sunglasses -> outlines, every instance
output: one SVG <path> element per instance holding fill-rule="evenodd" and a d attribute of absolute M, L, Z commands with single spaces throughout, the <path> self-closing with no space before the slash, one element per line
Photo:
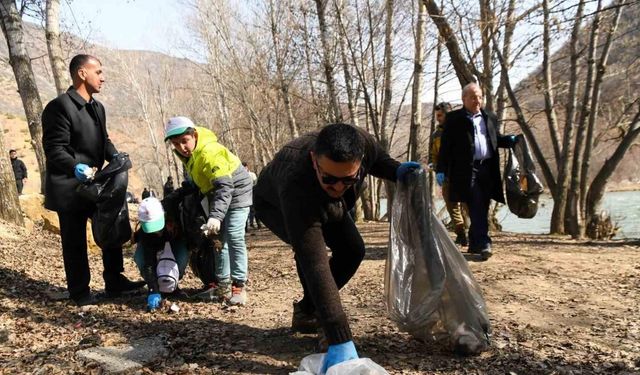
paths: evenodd
<path fill-rule="evenodd" d="M 330 185 L 334 185 L 338 183 L 338 182 L 342 182 L 344 186 L 350 186 L 356 184 L 360 179 L 361 168 L 353 175 L 350 176 L 338 177 L 323 172 L 316 159 L 315 163 L 316 167 L 321 175 L 321 180 L 323 184 Z"/>

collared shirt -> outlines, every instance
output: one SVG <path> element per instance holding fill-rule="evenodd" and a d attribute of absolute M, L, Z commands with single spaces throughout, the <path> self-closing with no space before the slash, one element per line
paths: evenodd
<path fill-rule="evenodd" d="M 474 132 L 474 160 L 482 160 L 490 158 L 492 156 L 490 146 L 489 148 L 488 133 L 486 122 L 483 117 L 481 112 L 475 114 L 467 113 L 468 118 L 473 122 Z"/>

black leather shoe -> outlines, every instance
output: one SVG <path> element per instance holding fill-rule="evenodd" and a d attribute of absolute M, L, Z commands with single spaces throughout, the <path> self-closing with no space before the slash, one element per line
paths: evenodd
<path fill-rule="evenodd" d="M 138 290 L 146 285 L 146 281 L 132 281 L 127 278 L 123 275 L 119 274 L 117 279 L 110 282 L 106 282 L 105 291 L 106 296 L 110 298 L 118 297 L 122 295 L 131 292 L 137 292 Z"/>
<path fill-rule="evenodd" d="M 468 242 L 466 234 L 463 232 L 461 232 L 457 234 L 455 241 L 456 244 L 463 246 L 468 246 Z"/>
<path fill-rule="evenodd" d="M 480 250 L 480 254 L 483 260 L 488 260 L 492 255 L 491 245 L 490 247 L 489 243 L 486 247 Z"/>
<path fill-rule="evenodd" d="M 98 300 L 94 295 L 90 294 L 86 295 L 84 295 L 80 297 L 76 298 L 72 298 L 72 299 L 78 307 L 85 306 L 97 305 L 99 301 Z"/>

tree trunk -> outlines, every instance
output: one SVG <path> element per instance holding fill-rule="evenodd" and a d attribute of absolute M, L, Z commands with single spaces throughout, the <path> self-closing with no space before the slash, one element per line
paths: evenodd
<path fill-rule="evenodd" d="M 514 14 L 515 12 L 515 0 L 509 0 L 505 24 L 504 31 L 504 38 L 502 50 L 502 55 L 506 65 L 506 69 L 501 69 L 501 74 L 500 83 L 497 90 L 496 97 L 496 114 L 500 122 L 504 124 L 505 116 L 505 110 L 507 98 L 505 91 L 505 84 L 506 76 L 511 66 L 511 44 L 515 26 Z"/>
<path fill-rule="evenodd" d="M 335 80 L 333 73 L 334 67 L 330 45 L 329 47 L 328 33 L 325 16 L 325 10 L 328 0 L 315 0 L 317 11 L 320 32 L 320 36 L 323 53 L 323 57 L 322 57 L 326 82 L 328 93 L 328 99 L 331 106 L 332 117 L 331 122 L 341 122 L 343 118 L 339 104 L 336 87 Z"/>
<path fill-rule="evenodd" d="M 284 76 L 284 66 L 285 62 L 281 49 L 281 35 L 278 26 L 279 22 L 277 22 L 275 13 L 276 11 L 273 0 L 269 0 L 269 13 L 271 34 L 274 47 L 274 51 L 276 66 L 276 73 L 286 113 L 291 137 L 296 139 L 299 135 L 299 131 L 293 113 L 289 91 L 289 83 Z M 286 49 L 289 46 L 285 46 Z"/>
<path fill-rule="evenodd" d="M 593 95 L 596 51 L 598 42 L 600 23 L 600 13 L 602 2 L 603 1 L 599 0 L 591 27 L 590 38 L 588 49 L 587 64 L 587 74 L 585 82 L 584 92 L 581 104 L 581 108 L 573 156 L 573 162 L 571 176 L 571 182 L 567 197 L 567 201 L 565 225 L 565 231 L 569 233 L 575 240 L 584 237 L 585 225 L 584 218 L 584 214 L 579 204 L 580 199 L 581 173 L 581 165 L 586 141 L 585 136 L 587 125 L 587 120 L 590 116 L 591 104 Z"/>
<path fill-rule="evenodd" d="M 431 159 L 431 144 L 433 137 L 433 135 L 436 130 L 435 106 L 438 102 L 440 79 L 440 69 L 442 49 L 442 40 L 440 36 L 438 36 L 436 51 L 435 71 L 434 78 L 434 102 L 431 111 L 431 117 L 429 135 L 429 163 L 434 163 Z M 434 170 L 430 170 L 429 177 L 429 189 L 432 202 L 435 202 L 436 196 L 436 186 L 434 176 Z"/>
<path fill-rule="evenodd" d="M 634 117 L 629 127 L 628 131 L 624 136 L 609 159 L 607 159 L 594 178 L 586 197 L 586 216 L 590 218 L 594 217 L 597 213 L 601 201 L 605 192 L 607 182 L 623 158 L 626 153 L 634 143 L 640 134 L 640 111 L 638 111 Z"/>
<path fill-rule="evenodd" d="M 24 221 L 20 207 L 15 178 L 11 164 L 6 152 L 3 151 L 7 149 L 4 144 L 4 130 L 2 126 L 0 126 L 0 150 L 3 150 L 0 153 L 0 219 L 4 220 L 13 224 L 24 226 Z"/>
<path fill-rule="evenodd" d="M 583 161 L 581 167 L 580 206 L 585 216 L 584 220 L 588 225 L 595 212 L 595 207 L 599 205 L 599 200 L 591 202 L 591 207 L 587 208 L 587 192 L 589 180 L 589 172 L 594 140 L 594 134 L 595 124 L 598 116 L 601 92 L 601 87 L 608 62 L 608 58 L 614 35 L 618 26 L 623 6 L 627 1 L 621 0 L 616 3 L 619 5 L 616 9 L 611 25 L 608 29 L 605 45 L 602 49 L 601 55 L 598 64 L 594 83 L 593 96 L 591 103 L 591 114 L 589 121 L 586 139 Z"/>
<path fill-rule="evenodd" d="M 489 0 L 479 0 L 480 10 L 480 23 L 482 46 L 481 45 L 482 53 L 483 70 L 481 76 L 482 83 L 485 100 L 485 109 L 494 112 L 493 76 L 492 55 L 492 48 L 491 39 L 493 32 L 494 23 L 493 18 L 493 14 Z M 507 59 L 504 60 L 508 63 Z"/>
<path fill-rule="evenodd" d="M 320 113 L 316 91 L 314 82 L 312 70 L 310 41 L 308 29 L 307 16 L 307 10 L 304 6 L 302 10 L 303 14 L 303 40 L 305 52 L 305 62 L 309 87 L 311 98 L 312 103 L 314 107 L 314 114 L 316 121 L 316 125 L 319 127 L 324 125 L 319 114 Z"/>
<path fill-rule="evenodd" d="M 7 42 L 9 54 L 9 62 L 12 67 L 25 112 L 31 137 L 31 144 L 34 150 L 37 160 L 41 183 L 41 193 L 44 193 L 46 168 L 45 157 L 42 142 L 42 133 L 41 114 L 43 110 L 42 104 L 31 65 L 31 61 L 26 49 L 23 39 L 23 31 L 21 19 L 16 7 L 15 1 L 11 0 L 1 0 L 0 5 L 1 25 L 3 33 Z"/>
<path fill-rule="evenodd" d="M 60 8 L 59 0 L 46 0 L 46 38 L 48 53 L 56 88 L 58 94 L 65 93 L 69 85 L 63 55 L 62 47 L 60 38 L 59 19 Z"/>
<path fill-rule="evenodd" d="M 424 27 L 426 16 L 426 6 L 422 0 L 418 0 L 418 15 L 416 36 L 415 43 L 415 52 L 413 78 L 411 110 L 412 115 L 411 120 L 409 141 L 408 154 L 410 160 L 418 161 L 421 157 L 419 147 L 420 133 L 422 122 L 422 104 L 421 100 L 422 90 L 423 60 L 424 51 L 423 42 L 425 31 Z"/>
<path fill-rule="evenodd" d="M 543 64 L 542 68 L 544 80 L 544 89 L 545 111 L 552 145 L 554 152 L 554 158 L 556 161 L 556 171 L 560 172 L 562 155 L 559 138 L 557 115 L 555 109 L 555 96 L 553 88 L 551 61 L 551 54 L 550 50 L 551 46 L 550 27 L 549 0 L 543 0 L 543 13 L 544 17 L 543 30 Z M 551 233 L 561 233 L 564 231 L 562 222 L 560 222 L 555 230 L 553 223 Z"/>
<path fill-rule="evenodd" d="M 435 25 L 437 26 L 439 33 L 449 52 L 450 58 L 458 79 L 462 87 L 469 83 L 476 82 L 476 79 L 473 74 L 470 66 L 463 56 L 457 39 L 453 31 L 434 0 L 424 0 L 428 12 Z"/>
<path fill-rule="evenodd" d="M 353 89 L 353 80 L 348 61 L 347 47 L 345 39 L 347 38 L 342 27 L 338 33 L 338 34 L 341 57 L 346 91 L 347 92 L 348 108 L 350 116 L 350 122 L 358 127 L 358 120 L 356 100 L 356 95 Z M 338 24 L 343 24 L 342 17 L 343 1 L 335 1 L 336 17 Z"/>

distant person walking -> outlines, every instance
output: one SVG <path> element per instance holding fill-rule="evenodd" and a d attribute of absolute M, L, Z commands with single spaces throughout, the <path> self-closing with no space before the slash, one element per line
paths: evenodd
<path fill-rule="evenodd" d="M 501 179 L 498 147 L 506 148 L 514 146 L 516 137 L 512 135 L 502 136 L 499 131 L 498 120 L 495 114 L 483 109 L 483 94 L 481 89 L 476 83 L 470 83 L 463 88 L 462 94 L 463 108 L 449 112 L 446 116 L 436 171 L 437 182 L 441 187 L 448 179 L 449 187 L 448 198 L 454 202 L 467 202 L 471 221 L 469 232 L 469 252 L 479 254 L 486 261 L 492 254 L 488 222 L 488 212 L 491 198 L 500 203 L 505 203 Z"/>
<path fill-rule="evenodd" d="M 23 190 L 24 185 L 27 181 L 27 168 L 22 160 L 18 159 L 16 150 L 12 149 L 9 153 L 12 167 L 15 178 L 18 195 L 21 195 Z"/>
<path fill-rule="evenodd" d="M 445 202 L 448 213 L 454 226 L 454 230 L 457 236 L 455 242 L 463 246 L 467 246 L 468 242 L 466 233 L 464 217 L 464 211 L 466 211 L 466 204 L 458 202 L 454 202 L 449 199 L 450 184 L 446 179 L 442 186 L 442 195 Z M 434 170 L 437 169 L 442 133 L 443 134 L 446 115 L 452 108 L 450 103 L 446 102 L 441 102 L 435 106 L 434 114 L 438 124 L 436 131 L 432 134 L 431 138 L 429 158 L 429 163 Z"/>
<path fill-rule="evenodd" d="M 87 181 L 95 170 L 101 170 L 105 161 L 109 161 L 118 153 L 107 134 L 105 110 L 103 105 L 92 97 L 100 92 L 104 79 L 103 70 L 100 60 L 93 56 L 82 54 L 72 58 L 69 68 L 73 84 L 66 92 L 49 102 L 42 113 L 43 133 L 43 143 L 47 167 L 45 181 L 45 207 L 58 213 L 63 258 L 68 291 L 72 300 L 79 306 L 95 304 L 97 299 L 90 293 L 90 269 L 88 260 L 86 231 L 88 218 L 92 216 L 96 208 L 95 204 L 81 197 L 76 191 L 77 186 Z M 133 282 L 124 277 L 122 246 L 102 249 L 103 275 L 107 297 L 115 297 L 126 291 L 137 289 L 144 286 L 144 282 Z"/>
<path fill-rule="evenodd" d="M 164 185 L 163 186 L 163 198 L 167 196 L 175 190 L 173 179 L 173 177 L 172 176 L 168 176 L 166 181 Z"/>

